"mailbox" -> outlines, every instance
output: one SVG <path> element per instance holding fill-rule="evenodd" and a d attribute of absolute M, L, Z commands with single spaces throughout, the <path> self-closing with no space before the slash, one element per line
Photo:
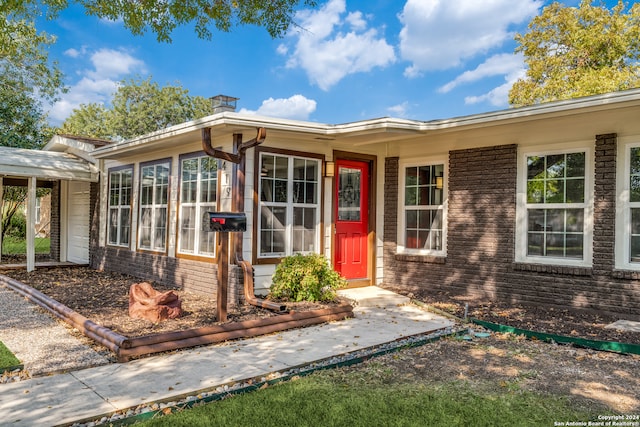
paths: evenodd
<path fill-rule="evenodd" d="M 244 213 L 228 212 L 205 212 L 203 219 L 202 227 L 203 231 L 224 232 L 242 232 L 246 231 L 246 216 Z"/>

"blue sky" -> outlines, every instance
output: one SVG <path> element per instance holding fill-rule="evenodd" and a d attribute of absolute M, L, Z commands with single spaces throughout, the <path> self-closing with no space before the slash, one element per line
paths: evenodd
<path fill-rule="evenodd" d="M 455 117 L 508 108 L 507 93 L 511 83 L 524 74 L 523 58 L 514 55 L 513 34 L 525 31 L 527 23 L 549 2 L 539 0 L 320 0 L 316 8 L 299 10 L 295 21 L 301 26 L 280 39 L 272 39 L 264 29 L 250 26 L 237 27 L 230 33 L 214 32 L 212 41 L 198 39 L 192 26 L 177 29 L 172 35 L 173 43 L 158 43 L 154 33 L 134 37 L 122 24 L 85 16 L 82 9 L 73 7 L 66 10 L 54 21 L 40 21 L 37 28 L 57 36 L 57 42 L 50 50 L 50 58 L 59 62 L 70 91 L 49 110 L 50 123 L 58 125 L 79 105 L 95 102 L 107 104 L 121 79 L 152 77 L 160 85 L 179 84 L 192 94 L 207 97 L 222 94 L 239 98 L 238 111 L 270 116 L 336 124 L 387 116 L 420 120 Z M 577 5 L 579 0 L 565 0 L 566 5 Z"/>

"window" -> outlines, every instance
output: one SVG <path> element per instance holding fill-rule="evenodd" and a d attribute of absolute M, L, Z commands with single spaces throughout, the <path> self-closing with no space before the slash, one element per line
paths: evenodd
<path fill-rule="evenodd" d="M 178 253 L 210 257 L 215 256 L 216 233 L 202 231 L 202 218 L 206 211 L 216 211 L 218 165 L 217 160 L 210 156 L 200 156 L 185 156 L 181 158 L 180 166 L 181 172 L 181 179 L 178 245 Z"/>
<path fill-rule="evenodd" d="M 129 246 L 130 241 L 131 221 L 131 209 L 132 179 L 133 169 L 130 167 L 123 169 L 109 171 L 108 232 L 108 244 L 116 246 Z"/>
<path fill-rule="evenodd" d="M 525 154 L 522 174 L 523 186 L 523 206 L 519 215 L 517 238 L 519 241 L 517 259 L 521 261 L 575 265 L 590 265 L 592 210 L 590 182 L 588 178 L 591 168 L 589 160 L 591 154 L 586 150 L 572 150 L 563 152 Z"/>
<path fill-rule="evenodd" d="M 42 215 L 41 208 L 42 197 L 37 197 L 35 201 L 35 224 L 38 225 L 40 224 Z"/>
<path fill-rule="evenodd" d="M 622 150 L 623 157 L 619 162 L 620 167 L 618 185 L 619 190 L 618 195 L 619 208 L 617 209 L 618 215 L 616 219 L 616 264 L 617 268 L 640 269 L 640 143 L 626 144 Z"/>
<path fill-rule="evenodd" d="M 427 254 L 435 254 L 440 255 L 444 254 L 444 163 L 437 163 L 433 164 L 407 165 L 402 169 L 401 180 L 403 187 L 400 199 L 402 219 L 399 241 L 402 250 Z"/>
<path fill-rule="evenodd" d="M 286 256 L 294 253 L 319 252 L 320 196 L 320 160 L 311 158 L 264 153 L 260 153 L 259 209 L 260 215 L 258 235 L 259 239 L 259 257 L 265 258 Z"/>
<path fill-rule="evenodd" d="M 156 251 L 166 251 L 168 203 L 169 178 L 170 170 L 170 163 L 168 160 L 151 164 L 141 164 L 140 173 L 140 196 L 139 229 L 138 227 L 139 240 L 138 244 L 140 249 Z"/>

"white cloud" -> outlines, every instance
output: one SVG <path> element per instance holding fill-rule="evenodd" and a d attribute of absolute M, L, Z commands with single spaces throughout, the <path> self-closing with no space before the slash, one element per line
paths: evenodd
<path fill-rule="evenodd" d="M 402 103 L 388 108 L 387 109 L 393 116 L 400 117 L 406 117 L 409 107 L 409 103 L 406 101 Z"/>
<path fill-rule="evenodd" d="M 82 104 L 98 103 L 109 104 L 112 95 L 116 90 L 119 81 L 132 74 L 143 74 L 147 72 L 144 62 L 125 50 L 101 49 L 90 54 L 89 58 L 92 68 L 79 71 L 80 79 L 76 82 L 71 84 L 67 93 L 63 94 L 60 100 L 53 105 L 49 112 L 49 117 L 54 125 L 60 124 L 77 108 Z M 80 50 L 69 49 L 65 55 L 78 60 L 84 60 L 89 52 L 84 48 Z"/>
<path fill-rule="evenodd" d="M 80 56 L 81 55 L 81 51 L 78 50 L 73 48 L 70 48 L 63 52 L 64 55 L 72 58 L 76 58 Z"/>
<path fill-rule="evenodd" d="M 395 61 L 395 51 L 375 29 L 367 29 L 367 22 L 360 11 L 352 12 L 343 17 L 346 11 L 345 0 L 331 0 L 319 10 L 305 10 L 298 13 L 296 19 L 302 29 L 289 35 L 296 38 L 295 48 L 286 62 L 288 68 L 303 68 L 311 82 L 326 91 L 346 76 L 352 74 L 371 71 L 374 67 L 384 67 Z M 278 48 L 279 53 L 286 52 L 283 48 Z"/>
<path fill-rule="evenodd" d="M 309 99 L 299 94 L 297 94 L 285 99 L 283 98 L 276 99 L 270 98 L 262 102 L 261 106 L 256 111 L 248 110 L 243 108 L 238 112 L 245 114 L 254 114 L 282 118 L 303 120 L 307 120 L 316 109 L 317 104 L 315 100 Z"/>
<path fill-rule="evenodd" d="M 492 105 L 498 107 L 504 107 L 508 106 L 508 94 L 511 88 L 516 81 L 521 78 L 524 78 L 526 74 L 526 69 L 523 67 L 512 70 L 505 75 L 505 83 L 482 95 L 465 97 L 465 104 L 475 104 L 483 102 L 488 102 Z"/>
<path fill-rule="evenodd" d="M 131 54 L 124 50 L 100 49 L 91 55 L 91 61 L 95 69 L 90 71 L 86 74 L 94 78 L 116 78 L 136 72 L 146 72 L 144 62 L 132 56 Z"/>
<path fill-rule="evenodd" d="M 471 0 L 408 0 L 399 18 L 403 25 L 400 35 L 400 53 L 403 59 L 413 63 L 405 69 L 405 77 L 418 77 L 422 71 L 447 69 L 459 66 L 466 60 L 481 54 L 485 54 L 491 49 L 499 47 L 505 42 L 512 39 L 511 26 L 525 22 L 537 14 L 543 2 L 539 0 L 487 0 L 483 1 Z"/>
<path fill-rule="evenodd" d="M 452 90 L 456 87 L 462 84 L 474 82 L 485 78 L 500 75 L 510 76 L 515 75 L 519 76 L 524 68 L 524 56 L 521 54 L 509 54 L 505 53 L 492 56 L 473 70 L 466 71 L 455 78 L 455 79 L 440 87 L 438 91 L 442 93 L 446 93 Z"/>
<path fill-rule="evenodd" d="M 358 11 L 347 14 L 346 20 L 354 30 L 358 30 L 362 31 L 366 29 L 367 23 L 363 16 L 362 12 Z"/>

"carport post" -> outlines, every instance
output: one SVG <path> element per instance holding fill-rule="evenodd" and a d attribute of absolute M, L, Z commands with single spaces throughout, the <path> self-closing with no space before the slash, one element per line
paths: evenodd
<path fill-rule="evenodd" d="M 26 232 L 27 260 L 27 271 L 30 272 L 35 269 L 35 217 L 36 195 L 36 178 L 32 176 L 28 178 L 27 207 L 27 228 Z"/>

